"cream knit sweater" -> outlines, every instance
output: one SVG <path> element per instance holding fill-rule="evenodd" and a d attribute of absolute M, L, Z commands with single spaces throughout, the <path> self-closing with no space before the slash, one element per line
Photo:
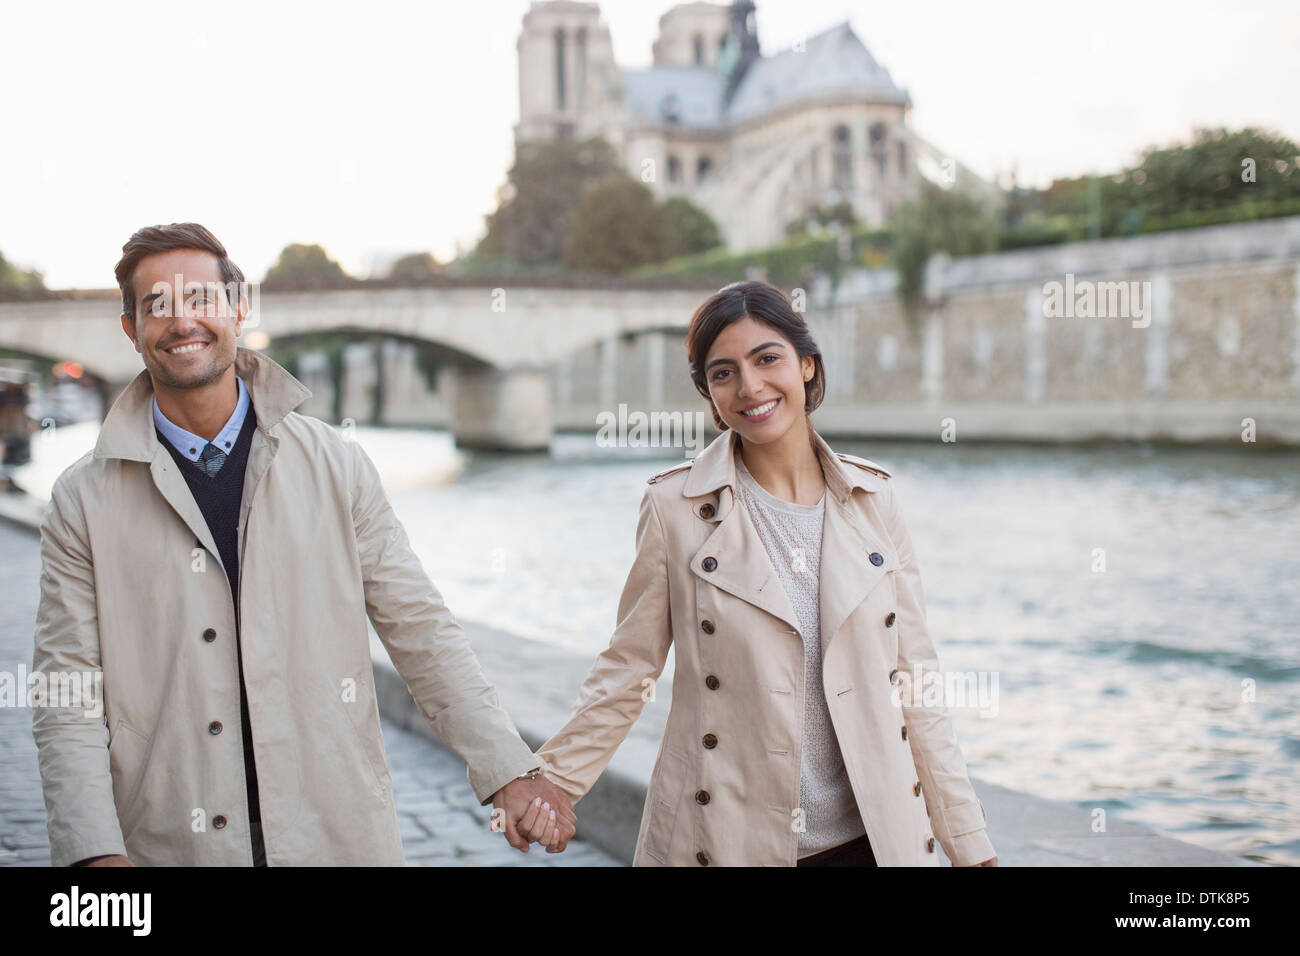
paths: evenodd
<path fill-rule="evenodd" d="M 745 467 L 738 449 L 735 456 L 740 499 L 757 530 L 799 621 L 805 654 L 805 708 L 802 741 L 800 798 L 805 831 L 799 833 L 798 856 L 802 858 L 855 839 L 866 832 L 848 777 L 825 699 L 819 623 L 819 573 L 822 532 L 826 503 L 825 494 L 816 505 L 800 505 L 777 498 L 761 487 Z"/>

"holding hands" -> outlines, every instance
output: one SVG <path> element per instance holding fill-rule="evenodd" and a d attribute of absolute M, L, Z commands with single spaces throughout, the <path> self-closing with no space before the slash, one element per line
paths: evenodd
<path fill-rule="evenodd" d="M 529 843 L 534 842 L 547 846 L 547 853 L 561 853 L 576 831 L 576 815 L 567 795 L 541 773 L 534 777 L 513 780 L 493 796 L 492 830 L 504 830 L 509 844 L 524 853 L 529 852 Z"/>

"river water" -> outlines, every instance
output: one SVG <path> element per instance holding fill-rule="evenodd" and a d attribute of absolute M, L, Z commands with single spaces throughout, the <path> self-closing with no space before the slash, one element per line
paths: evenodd
<path fill-rule="evenodd" d="M 923 575 L 930 631 L 945 671 L 981 672 L 997 681 L 993 706 L 952 707 L 953 720 L 973 776 L 1148 825 L 1187 841 L 1269 863 L 1300 865 L 1300 454 L 1252 448 L 1192 449 L 1140 445 L 1060 447 L 834 442 L 835 449 L 873 459 L 892 471 Z M 356 436 L 375 460 L 424 566 L 457 616 L 593 656 L 609 641 L 621 589 L 633 556 L 637 508 L 648 476 L 682 459 L 598 448 L 591 436 L 558 436 L 549 455 L 460 454 L 446 433 L 361 429 Z M 93 445 L 93 426 L 74 426 L 43 449 L 46 474 L 32 473 L 33 492 L 52 479 L 50 465 Z"/>

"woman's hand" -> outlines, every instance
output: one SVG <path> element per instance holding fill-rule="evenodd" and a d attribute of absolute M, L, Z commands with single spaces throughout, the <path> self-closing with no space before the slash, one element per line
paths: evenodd
<path fill-rule="evenodd" d="M 993 867 L 997 866 L 997 857 L 995 856 L 980 863 L 972 864 L 972 866 L 983 867 Z"/>
<path fill-rule="evenodd" d="M 524 853 L 528 853 L 530 841 L 546 845 L 549 852 L 561 852 L 576 832 L 576 814 L 567 795 L 542 773 L 531 779 L 515 779 L 493 795 L 494 811 L 494 829 L 498 828 L 497 809 L 505 812 L 498 822 L 510 845 Z"/>

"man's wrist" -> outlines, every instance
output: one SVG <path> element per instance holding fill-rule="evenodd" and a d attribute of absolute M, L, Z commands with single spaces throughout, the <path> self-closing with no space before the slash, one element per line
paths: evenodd
<path fill-rule="evenodd" d="M 495 784 L 496 788 L 480 802 L 485 807 L 497 801 L 505 788 L 519 780 L 527 780 L 529 774 L 544 767 L 544 765 L 539 763 L 536 756 L 529 752 L 526 765 L 533 769 L 521 772 L 516 771 L 514 775 L 505 778 L 497 777 L 489 786 Z M 525 759 L 521 759 L 518 763 L 524 763 Z"/>

